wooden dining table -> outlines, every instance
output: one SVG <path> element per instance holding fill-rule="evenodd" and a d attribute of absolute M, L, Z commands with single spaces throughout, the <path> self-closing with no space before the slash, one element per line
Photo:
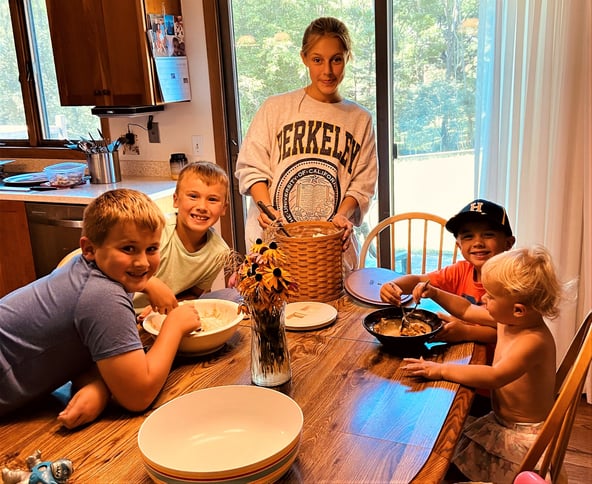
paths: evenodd
<path fill-rule="evenodd" d="M 327 327 L 308 331 L 287 331 L 292 371 L 291 381 L 277 388 L 297 402 L 302 409 L 304 420 L 298 457 L 279 481 L 289 483 L 387 483 L 440 483 L 446 472 L 473 398 L 473 389 L 445 381 L 424 381 L 408 376 L 401 368 L 403 359 L 387 351 L 362 325 L 363 316 L 379 308 L 361 302 L 347 295 L 330 303 L 339 310 L 336 321 Z M 26 469 L 25 459 L 39 448 L 45 461 L 69 457 L 75 469 L 69 483 L 143 483 L 151 481 L 144 468 L 137 442 L 138 429 L 152 411 L 178 396 L 213 386 L 250 384 L 250 320 L 245 319 L 224 347 L 209 356 L 176 358 L 164 388 L 152 406 L 143 413 L 130 413 L 115 405 L 109 406 L 97 421 L 77 430 L 66 430 L 55 419 L 63 405 L 52 396 L 0 420 L 0 468 Z M 426 350 L 425 358 L 457 364 L 485 363 L 485 351 L 481 344 L 464 343 L 451 345 L 445 344 Z M 147 344 L 152 337 L 140 330 Z"/>

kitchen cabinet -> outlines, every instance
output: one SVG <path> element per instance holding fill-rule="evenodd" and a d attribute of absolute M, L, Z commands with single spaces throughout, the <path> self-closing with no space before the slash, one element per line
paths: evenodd
<path fill-rule="evenodd" d="M 0 200 L 0 242 L 0 298 L 10 292 L 35 280 L 35 271 L 24 201 L 16 201 Z"/>
<path fill-rule="evenodd" d="M 48 17 L 61 103 L 65 106 L 140 106 L 157 104 L 160 100 L 154 67 L 146 32 L 146 12 L 143 0 L 46 0 Z"/>

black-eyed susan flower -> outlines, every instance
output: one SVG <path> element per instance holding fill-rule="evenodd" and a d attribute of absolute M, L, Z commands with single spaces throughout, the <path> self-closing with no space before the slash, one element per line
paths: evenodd
<path fill-rule="evenodd" d="M 282 267 L 286 261 L 286 257 L 276 242 L 264 243 L 259 238 L 238 269 L 238 281 L 237 288 L 243 299 L 242 309 L 247 313 L 251 310 L 268 309 L 273 306 L 279 307 L 288 301 L 289 297 L 297 293 L 297 285 L 292 279 L 288 271 Z"/>

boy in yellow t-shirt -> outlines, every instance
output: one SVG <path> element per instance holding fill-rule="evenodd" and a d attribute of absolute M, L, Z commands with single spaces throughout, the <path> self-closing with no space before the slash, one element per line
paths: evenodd
<path fill-rule="evenodd" d="M 176 306 L 179 299 L 199 297 L 203 293 L 210 290 L 213 282 L 223 268 L 229 251 L 228 245 L 215 231 L 213 226 L 226 211 L 228 203 L 228 190 L 229 180 L 224 170 L 214 163 L 203 161 L 187 164 L 180 172 L 175 192 L 173 196 L 174 206 L 178 211 L 175 215 L 168 217 L 161 240 L 161 263 L 154 277 L 150 279 L 141 293 L 136 293 L 134 299 L 134 307 L 141 312 L 140 321 L 152 310 L 166 314 Z"/>

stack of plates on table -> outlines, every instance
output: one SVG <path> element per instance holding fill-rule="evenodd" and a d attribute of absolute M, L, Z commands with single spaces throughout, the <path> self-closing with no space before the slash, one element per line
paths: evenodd
<path fill-rule="evenodd" d="M 389 306 L 392 305 L 381 300 L 380 295 L 380 289 L 383 284 L 403 275 L 394 271 L 384 268 L 363 268 L 351 272 L 346 278 L 344 282 L 345 289 L 350 295 L 363 302 L 374 305 L 383 306 Z M 403 305 L 412 299 L 412 295 L 402 295 L 401 302 Z"/>
<path fill-rule="evenodd" d="M 146 418 L 138 433 L 138 444 L 146 471 L 155 482 L 176 483 L 237 483 L 257 481 L 273 482 L 286 472 L 297 457 L 303 424 L 303 414 L 297 403 L 289 397 L 275 390 L 262 387 L 237 385 L 207 388 L 175 398 L 156 410 Z"/>
<path fill-rule="evenodd" d="M 295 302 L 287 304 L 285 315 L 285 325 L 286 329 L 294 331 L 303 331 L 323 328 L 331 324 L 336 320 L 337 314 L 337 309 L 328 304 L 319 302 Z"/>

